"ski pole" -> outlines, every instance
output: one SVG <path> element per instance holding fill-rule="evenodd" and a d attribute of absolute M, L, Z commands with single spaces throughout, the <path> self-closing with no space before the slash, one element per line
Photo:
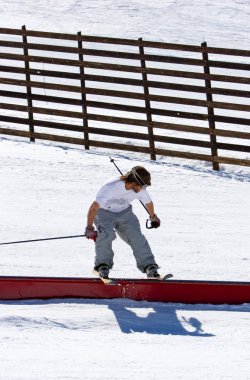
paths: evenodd
<path fill-rule="evenodd" d="M 119 168 L 116 164 L 114 159 L 112 157 L 108 157 L 110 158 L 110 163 L 111 161 L 122 176 L 123 174 Z"/>
<path fill-rule="evenodd" d="M 44 238 L 38 239 L 24 240 L 18 241 L 6 242 L 0 243 L 0 245 L 6 245 L 13 244 L 26 243 L 42 241 L 54 240 L 61 239 L 76 238 L 80 237 L 84 237 L 85 235 L 84 233 L 83 235 L 65 236 L 60 237 Z"/>
<path fill-rule="evenodd" d="M 116 164 L 114 159 L 112 157 L 108 157 L 110 158 L 110 162 L 114 164 L 114 165 L 121 175 L 123 175 L 122 171 L 119 168 Z M 151 223 L 149 226 L 149 223 L 150 219 L 147 219 L 146 224 L 146 228 L 148 229 L 155 228 L 157 227 L 154 227 Z M 140 201 L 141 204 L 144 208 L 148 214 L 149 216 L 150 214 L 146 207 L 142 201 Z"/>

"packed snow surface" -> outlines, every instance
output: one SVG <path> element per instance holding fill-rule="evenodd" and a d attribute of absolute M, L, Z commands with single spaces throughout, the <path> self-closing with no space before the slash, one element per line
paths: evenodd
<path fill-rule="evenodd" d="M 250 309 L 249 304 L 236 306 L 191 305 L 139 302 L 128 300 L 68 300 L 1 301 L 0 313 L 1 346 L 0 351 L 0 379 L 22 380 L 27 379 L 154 379 L 160 376 L 165 379 L 167 372 L 174 379 L 249 379 L 249 335 Z M 116 162 L 123 172 L 137 164 L 144 165 L 152 174 L 152 187 L 149 191 L 155 203 L 156 211 L 163 222 L 160 229 L 146 231 L 145 224 L 147 214 L 138 202 L 134 204 L 134 210 L 141 221 L 142 229 L 150 243 L 163 273 L 171 270 L 177 279 L 249 281 L 249 211 L 250 207 L 249 190 L 250 174 L 237 168 L 223 169 L 218 173 L 201 163 L 175 164 L 164 158 L 156 162 L 132 155 L 128 156 L 113 152 Z M 21 240 L 82 234 L 86 223 L 86 213 L 99 187 L 106 179 L 117 175 L 116 170 L 110 162 L 108 153 L 99 150 L 85 151 L 81 148 L 73 148 L 36 142 L 35 144 L 19 139 L 0 138 L 1 216 L 0 224 L 2 241 Z M 1 275 L 64 276 L 90 277 L 94 259 L 94 243 L 82 238 L 1 246 Z M 145 277 L 137 270 L 131 251 L 125 243 L 118 239 L 114 242 L 115 264 L 112 275 L 116 277 Z"/>

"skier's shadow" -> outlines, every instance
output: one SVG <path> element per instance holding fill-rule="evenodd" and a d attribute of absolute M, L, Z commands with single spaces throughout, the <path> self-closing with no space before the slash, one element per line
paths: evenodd
<path fill-rule="evenodd" d="M 215 335 L 204 332 L 202 328 L 202 324 L 198 319 L 193 317 L 189 318 L 186 318 L 182 316 L 177 317 L 176 306 L 172 305 L 158 305 L 154 304 L 148 305 L 135 306 L 122 304 L 121 303 L 117 304 L 110 302 L 108 306 L 113 312 L 122 332 L 128 334 L 138 332 L 145 332 L 151 334 L 176 335 L 207 337 L 211 337 Z"/>

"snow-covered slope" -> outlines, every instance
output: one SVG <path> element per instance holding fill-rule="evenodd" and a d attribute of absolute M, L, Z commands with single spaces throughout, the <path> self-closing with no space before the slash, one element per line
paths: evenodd
<path fill-rule="evenodd" d="M 159 264 L 163 269 L 174 273 L 176 277 L 185 279 L 238 280 L 247 281 L 249 277 L 249 249 L 250 245 L 249 222 L 250 199 L 249 195 L 250 175 L 236 167 L 231 171 L 225 169 L 218 173 L 210 168 L 194 162 L 188 165 L 172 164 L 167 158 L 152 162 L 135 154 L 125 155 L 117 154 L 117 163 L 123 172 L 138 164 L 144 165 L 152 174 L 152 186 L 149 190 L 155 204 L 156 212 L 162 220 L 161 228 L 154 230 L 146 230 L 145 225 L 147 214 L 139 202 L 133 206 L 141 221 L 143 231 L 150 241 Z M 42 143 L 31 144 L 26 141 L 0 138 L 0 153 L 1 165 L 0 176 L 2 185 L 1 194 L 1 238 L 4 242 L 57 236 L 83 234 L 86 223 L 86 213 L 101 184 L 111 177 L 117 176 L 117 172 L 109 159 L 109 152 L 97 150 L 85 151 L 81 148 L 58 147 Z M 42 275 L 89 276 L 92 270 L 94 250 L 94 244 L 84 238 L 60 241 L 51 241 L 31 244 L 2 246 L 1 273 L 5 275 Z M 115 242 L 116 262 L 113 274 L 116 276 L 135 277 L 139 275 L 129 248 L 117 238 Z"/>
<path fill-rule="evenodd" d="M 12 0 L 8 1 L 0 0 L 0 12 L 1 26 L 19 28 L 25 24 L 28 29 L 36 30 L 75 33 L 81 30 L 83 34 L 130 38 L 137 38 L 142 37 L 146 39 L 180 43 L 198 44 L 206 40 L 209 45 L 224 47 L 249 49 L 250 26 L 249 25 L 250 9 L 248 0 L 227 0 L 223 1 L 211 0 L 156 0 L 152 1 L 138 0 L 46 0 L 21 0 Z"/>

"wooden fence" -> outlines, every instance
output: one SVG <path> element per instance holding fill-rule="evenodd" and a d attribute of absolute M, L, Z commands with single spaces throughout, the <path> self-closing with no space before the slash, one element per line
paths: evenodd
<path fill-rule="evenodd" d="M 127 39 L 85 36 L 80 33 L 74 34 L 53 33 L 27 30 L 25 26 L 20 29 L 0 28 L 0 60 L 0 93 L 1 99 L 0 134 L 28 137 L 32 141 L 40 139 L 83 145 L 87 149 L 95 147 L 144 153 L 149 154 L 151 159 L 155 161 L 157 155 L 209 161 L 215 170 L 219 170 L 219 163 L 250 166 L 249 125 L 249 116 L 250 79 L 247 75 L 250 68 L 250 50 L 231 49 L 208 47 L 206 43 L 196 46 Z"/>

